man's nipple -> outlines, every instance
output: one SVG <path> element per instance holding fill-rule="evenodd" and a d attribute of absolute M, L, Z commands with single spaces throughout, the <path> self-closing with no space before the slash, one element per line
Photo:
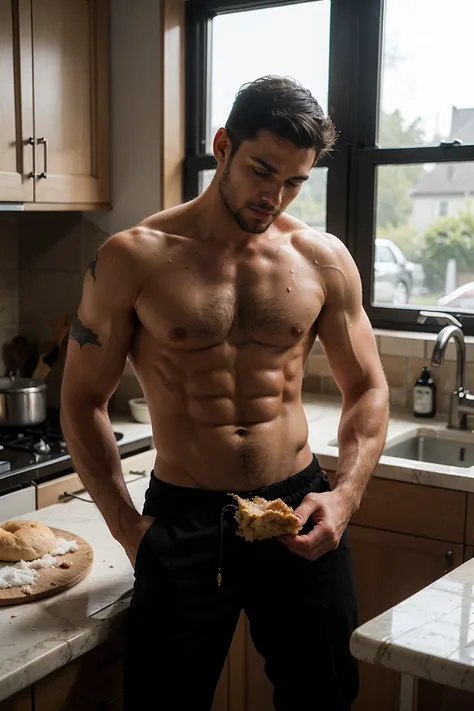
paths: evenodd
<path fill-rule="evenodd" d="M 169 335 L 170 340 L 175 341 L 184 341 L 187 337 L 187 332 L 185 328 L 179 327 L 177 327 L 170 330 L 168 335 Z"/>

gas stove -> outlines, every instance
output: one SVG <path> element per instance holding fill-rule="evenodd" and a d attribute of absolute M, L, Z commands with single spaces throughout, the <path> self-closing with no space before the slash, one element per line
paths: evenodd
<path fill-rule="evenodd" d="M 0 427 L 0 490 L 4 489 L 7 479 L 11 482 L 15 479 L 15 484 L 24 483 L 28 481 L 44 478 L 48 475 L 66 471 L 72 464 L 60 425 L 59 409 L 48 408 L 46 420 L 42 424 L 26 427 Z M 123 438 L 123 434 L 114 432 L 117 443 Z"/>

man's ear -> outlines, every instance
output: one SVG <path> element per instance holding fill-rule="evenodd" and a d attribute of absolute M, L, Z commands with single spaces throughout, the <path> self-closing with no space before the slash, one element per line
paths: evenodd
<path fill-rule="evenodd" d="M 219 128 L 215 135 L 213 143 L 213 154 L 217 161 L 223 164 L 229 156 L 231 152 L 232 147 L 230 138 L 228 133 L 225 128 Z"/>

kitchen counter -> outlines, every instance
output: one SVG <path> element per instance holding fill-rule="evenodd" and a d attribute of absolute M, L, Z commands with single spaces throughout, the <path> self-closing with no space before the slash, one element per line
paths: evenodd
<path fill-rule="evenodd" d="M 376 477 L 410 483 L 469 492 L 474 492 L 474 467 L 465 467 L 449 466 L 382 455 L 375 473 Z M 340 400 L 336 398 L 306 393 L 304 397 L 304 404 L 309 426 L 309 443 L 323 469 L 336 469 L 338 456 L 338 447 L 331 444 L 336 441 L 341 408 Z M 387 443 L 398 439 L 408 432 L 416 429 L 439 433 L 449 437 L 458 437 L 460 432 L 447 429 L 447 414 L 445 413 L 431 419 L 416 418 L 409 411 L 392 408 L 387 435 Z M 465 431 L 462 435 L 468 442 L 474 443 L 474 433 Z"/>
<path fill-rule="evenodd" d="M 93 547 L 94 561 L 90 574 L 78 585 L 55 596 L 34 602 L 0 608 L 0 701 L 10 696 L 105 641 L 115 618 L 127 610 L 133 584 L 133 570 L 121 546 L 111 535 L 96 505 L 77 500 L 69 501 L 44 508 L 18 518 L 36 520 L 81 536 Z M 136 508 L 141 510 L 148 481 L 148 477 L 131 482 L 128 487 Z"/>
<path fill-rule="evenodd" d="M 474 692 L 474 560 L 470 560 L 456 569 L 411 597 L 358 628 L 352 636 L 351 649 L 354 656 L 360 660 L 386 667 L 410 676 L 429 680 L 468 691 Z"/>
<path fill-rule="evenodd" d="M 117 444 L 124 445 L 140 442 L 142 440 L 146 442 L 152 439 L 152 429 L 151 424 L 140 423 L 134 420 L 131 416 L 109 413 L 110 421 L 115 432 L 120 432 L 124 435 L 122 440 Z"/>
<path fill-rule="evenodd" d="M 112 537 L 95 505 L 74 499 L 26 514 L 21 517 L 34 519 L 81 536 L 91 544 L 95 557 L 94 564 L 89 576 L 75 587 L 50 598 L 13 607 L 0 608 L 0 701 L 47 675 L 106 640 L 112 625 L 128 608 L 133 582 L 133 571 L 122 548 Z M 377 472 L 377 476 L 439 487 L 474 491 L 474 473 L 470 470 L 424 464 L 383 457 Z M 309 425 L 309 442 L 324 469 L 335 468 L 337 461 L 337 448 L 329 445 L 336 437 L 340 413 L 340 402 L 336 399 L 308 394 L 303 397 Z M 151 436 L 151 426 L 137 423 L 131 419 L 111 415 L 113 428 L 123 432 L 125 437 L 138 439 Z M 422 424 L 409 414 L 392 412 L 388 437 L 397 436 Z M 148 478 L 143 477 L 129 483 L 128 487 L 136 508 L 141 511 Z M 446 578 L 452 586 L 458 580 L 458 592 L 463 584 L 455 576 L 468 569 L 467 564 Z M 430 428 L 445 428 L 445 417 L 429 423 Z M 463 611 L 466 605 L 458 593 L 456 600 Z M 419 613 L 429 614 L 426 603 Z M 380 647 L 375 641 L 371 648 Z"/>

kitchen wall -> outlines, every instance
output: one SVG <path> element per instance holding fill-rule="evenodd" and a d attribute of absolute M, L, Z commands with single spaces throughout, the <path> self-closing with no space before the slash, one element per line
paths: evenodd
<path fill-rule="evenodd" d="M 413 386 L 424 365 L 430 367 L 430 359 L 436 334 L 424 334 L 383 331 L 376 331 L 376 341 L 381 360 L 390 390 L 391 402 L 393 407 L 413 408 Z M 304 381 L 304 389 L 315 393 L 340 394 L 331 375 L 327 359 L 318 341 L 308 359 Z M 447 349 L 445 363 L 442 368 L 432 368 L 431 372 L 437 387 L 437 411 L 447 413 L 449 405 L 449 394 L 454 388 L 456 365 L 456 355 L 454 343 L 450 343 Z M 467 386 L 474 389 L 474 338 L 466 336 L 467 350 Z"/>
<path fill-rule="evenodd" d="M 50 340 L 58 319 L 64 316 L 72 317 L 77 309 L 81 296 L 83 278 L 91 259 L 108 235 L 80 213 L 64 212 L 41 212 L 37 213 L 0 213 L 0 347 L 19 333 L 40 344 Z M 141 395 L 141 390 L 128 365 L 111 404 L 114 410 L 127 411 L 129 398 Z M 48 377 L 48 400 L 50 405 L 59 406 L 60 386 L 66 348 L 65 342 L 60 359 Z"/>
<path fill-rule="evenodd" d="M 113 209 L 107 213 L 88 213 L 87 217 L 108 235 L 132 226 L 160 209 L 161 183 L 161 140 L 162 106 L 160 27 L 161 13 L 159 0 L 140 0 L 135 11 L 131 12 L 129 0 L 114 0 L 110 3 L 111 23 L 111 159 L 112 201 Z"/>
<path fill-rule="evenodd" d="M 18 283 L 18 217 L 16 213 L 0 213 L 0 353 L 5 342 L 11 340 L 17 333 L 19 318 Z"/>

